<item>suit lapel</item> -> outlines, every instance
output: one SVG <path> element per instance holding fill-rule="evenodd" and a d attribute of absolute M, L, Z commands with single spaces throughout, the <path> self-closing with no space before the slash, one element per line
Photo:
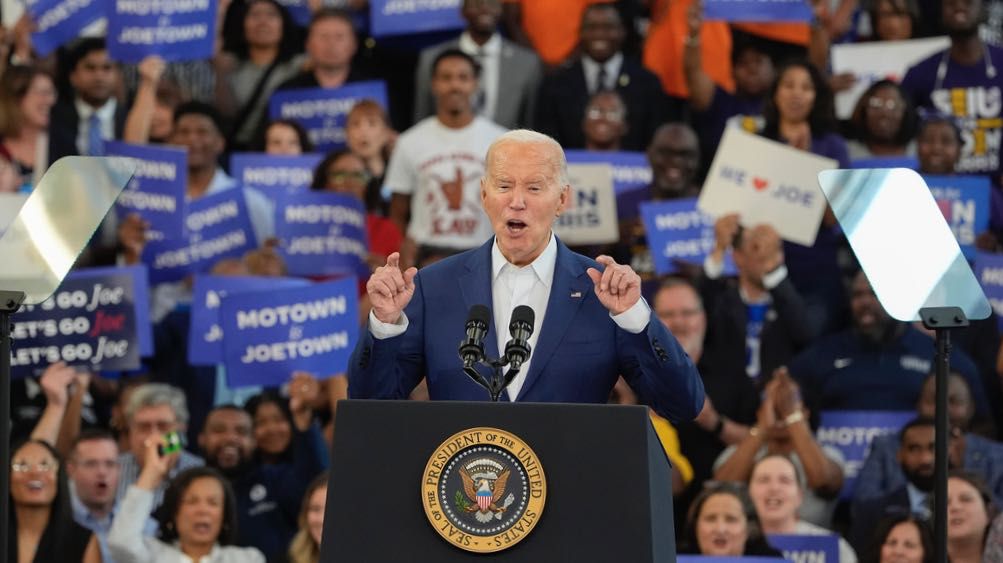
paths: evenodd
<path fill-rule="evenodd" d="M 489 333 L 485 340 L 485 353 L 490 357 L 498 357 L 496 337 L 494 331 L 492 287 L 492 266 L 491 255 L 494 237 L 472 254 L 466 261 L 466 271 L 457 279 L 467 312 L 474 305 L 478 304 L 486 306 L 492 314 L 491 323 Z"/>
<path fill-rule="evenodd" d="M 593 287 L 590 279 L 567 247 L 558 240 L 558 249 L 556 266 L 543 326 L 539 328 L 540 332 L 536 347 L 532 352 L 530 370 L 516 400 L 522 400 L 537 381 L 564 337 L 577 312 Z"/>

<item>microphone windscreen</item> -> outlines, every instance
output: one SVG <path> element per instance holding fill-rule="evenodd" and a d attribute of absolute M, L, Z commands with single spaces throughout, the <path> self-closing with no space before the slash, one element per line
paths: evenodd
<path fill-rule="evenodd" d="M 468 323 L 473 322 L 483 323 L 486 327 L 490 325 L 490 311 L 485 305 L 477 304 L 470 308 L 468 316 Z"/>
<path fill-rule="evenodd" d="M 529 306 L 524 305 L 520 305 L 513 310 L 510 323 L 510 329 L 516 325 L 516 323 L 525 323 L 528 325 L 530 332 L 534 329 L 535 313 Z"/>

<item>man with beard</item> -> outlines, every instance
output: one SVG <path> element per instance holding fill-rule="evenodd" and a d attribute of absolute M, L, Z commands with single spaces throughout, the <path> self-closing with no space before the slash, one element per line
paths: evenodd
<path fill-rule="evenodd" d="M 431 68 L 431 84 L 436 110 L 435 115 L 424 119 L 400 135 L 390 159 L 384 184 L 392 193 L 389 216 L 407 236 L 401 250 L 401 265 L 405 268 L 415 264 L 418 247 L 441 249 L 445 255 L 481 245 L 492 235 L 491 225 L 480 204 L 480 180 L 485 174 L 484 162 L 488 146 L 506 130 L 476 113 L 473 106 L 473 98 L 477 91 L 480 68 L 475 59 L 460 49 L 445 49 L 435 59 Z"/>
<path fill-rule="evenodd" d="M 935 349 L 933 339 L 907 323 L 894 321 L 882 307 L 864 273 L 860 270 L 853 279 L 850 290 L 851 327 L 822 339 L 793 359 L 788 369 L 806 393 L 805 400 L 812 413 L 827 410 L 894 410 L 909 411 L 915 408 L 924 380 L 931 370 Z M 972 390 L 977 414 L 988 415 L 989 409 L 976 368 L 968 356 L 958 349 L 951 356 L 952 369 L 963 375 Z"/>
<path fill-rule="evenodd" d="M 476 97 L 475 111 L 484 117 L 507 128 L 528 127 L 533 119 L 537 90 L 542 76 L 541 63 L 534 52 L 501 36 L 497 29 L 502 10 L 501 0 L 463 0 L 461 13 L 468 26 L 458 38 L 425 49 L 421 52 L 415 76 L 414 122 L 418 122 L 436 112 L 430 83 L 432 63 L 438 54 L 447 49 L 459 49 L 475 58 L 481 66 L 480 82 Z"/>
<path fill-rule="evenodd" d="M 319 459 L 313 441 L 319 433 L 316 429 L 305 432 L 294 427 L 291 442 L 289 463 L 266 464 L 255 456 L 255 443 L 251 416 L 244 410 L 233 405 L 218 406 L 210 412 L 198 441 L 206 457 L 207 465 L 219 470 L 231 482 L 236 498 L 238 521 L 237 545 L 256 547 L 269 558 L 275 557 L 286 549 L 298 529 L 297 519 L 306 487 L 324 467 L 324 460 Z M 302 381 L 295 380 L 293 385 L 303 386 Z"/>
<path fill-rule="evenodd" d="M 698 196 L 700 192 L 698 173 L 701 155 L 697 135 L 687 123 L 673 122 L 658 126 L 647 149 L 646 155 L 652 170 L 652 184 L 636 189 L 628 190 L 617 196 L 618 217 L 620 222 L 620 242 L 609 253 L 620 263 L 629 263 L 645 281 L 654 277 L 654 265 L 643 224 L 640 218 L 640 203 L 648 201 L 664 201 Z"/>
<path fill-rule="evenodd" d="M 931 507 L 935 468 L 935 427 L 933 418 L 918 417 L 905 425 L 899 433 L 900 445 L 898 450 L 897 459 L 906 480 L 905 484 L 881 496 L 862 501 L 855 500 L 853 505 L 852 523 L 848 539 L 856 550 L 866 549 L 870 546 L 873 532 L 883 517 L 900 513 L 911 513 L 923 519 L 929 519 L 931 515 Z"/>

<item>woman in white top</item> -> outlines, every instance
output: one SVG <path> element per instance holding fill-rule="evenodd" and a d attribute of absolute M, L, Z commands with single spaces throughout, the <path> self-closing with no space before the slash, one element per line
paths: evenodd
<path fill-rule="evenodd" d="M 137 482 L 130 486 L 115 516 L 108 538 L 110 551 L 117 563 L 264 563 L 266 558 L 256 549 L 229 545 L 237 535 L 236 527 L 237 519 L 234 494 L 226 480 L 214 469 L 202 467 L 189 469 L 177 475 L 166 490 L 163 503 L 156 513 L 159 524 L 158 538 L 143 536 L 143 528 L 153 508 L 153 493 L 161 483 L 179 453 L 173 453 L 162 456 L 157 452 L 158 440 L 147 440 L 145 462 Z"/>
<path fill-rule="evenodd" d="M 832 531 L 800 519 L 797 513 L 803 499 L 804 487 L 800 480 L 795 466 L 789 458 L 783 455 L 773 454 L 762 458 L 753 467 L 748 485 L 748 490 L 756 509 L 764 535 L 778 534 L 795 535 L 831 535 Z M 855 552 L 846 540 L 840 537 L 839 542 L 840 563 L 856 563 L 857 559 Z"/>

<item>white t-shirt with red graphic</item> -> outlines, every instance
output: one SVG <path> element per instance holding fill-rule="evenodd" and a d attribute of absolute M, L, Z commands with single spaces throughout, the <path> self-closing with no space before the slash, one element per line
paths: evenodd
<path fill-rule="evenodd" d="M 467 127 L 459 129 L 447 128 L 434 115 L 421 121 L 400 135 L 391 157 L 385 180 L 385 187 L 394 193 L 411 195 L 411 217 L 406 234 L 420 245 L 456 248 L 471 248 L 479 246 L 492 236 L 492 227 L 482 208 L 480 194 L 480 181 L 484 174 L 487 149 L 506 129 L 478 115 Z"/>

